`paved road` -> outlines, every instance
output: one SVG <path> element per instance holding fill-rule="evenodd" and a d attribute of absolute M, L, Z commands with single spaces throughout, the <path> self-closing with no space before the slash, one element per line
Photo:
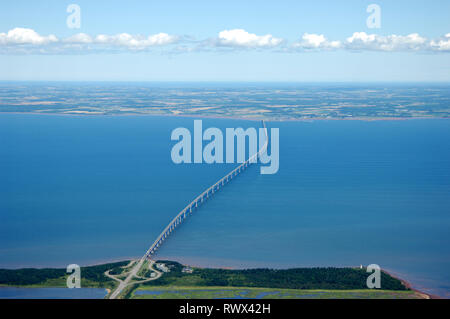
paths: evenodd
<path fill-rule="evenodd" d="M 155 277 L 142 280 L 133 282 L 130 281 L 135 277 L 138 278 L 143 278 L 137 276 L 138 273 L 142 266 L 145 261 L 145 257 L 142 257 L 136 265 L 132 269 L 128 274 L 125 280 L 118 279 L 113 276 L 109 274 L 109 271 L 105 273 L 105 275 L 119 282 L 119 286 L 110 295 L 109 299 L 116 299 L 123 290 L 126 287 L 131 284 L 136 284 L 143 283 L 148 281 L 155 280 L 161 277 L 162 273 L 158 271 L 153 268 L 154 261 L 150 260 L 149 263 L 149 268 L 156 273 Z"/>

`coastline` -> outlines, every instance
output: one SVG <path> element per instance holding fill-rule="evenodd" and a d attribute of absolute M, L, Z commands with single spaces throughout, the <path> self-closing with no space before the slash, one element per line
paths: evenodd
<path fill-rule="evenodd" d="M 415 287 L 412 283 L 389 270 L 382 269 L 383 272 L 392 277 L 398 280 L 407 288 L 414 292 L 423 299 L 446 299 L 440 296 L 422 291 Z M 184 265 L 200 268 L 225 269 L 230 270 L 249 269 L 266 268 L 262 266 L 258 267 L 247 267 L 239 268 L 241 267 L 220 266 L 212 264 L 208 266 L 201 262 L 196 263 L 192 260 L 188 263 L 184 263 L 179 259 L 183 259 L 183 257 L 178 258 L 172 257 L 162 257 L 155 260 L 171 260 L 179 262 Z M 81 265 L 79 266 L 83 267 L 96 266 L 110 263 L 137 260 L 141 257 L 132 257 L 130 258 L 120 259 L 114 259 L 94 262 Z M 4 285 L 0 284 L 0 287 L 11 287 L 34 288 L 38 288 L 41 286 L 18 286 Z M 342 266 L 337 268 L 354 268 L 357 266 Z M 10 269 L 14 270 L 21 269 L 23 268 L 1 268 L 4 269 Z M 53 268 L 52 267 L 45 267 L 40 267 L 35 269 Z M 298 268 L 293 266 L 286 268 L 279 268 L 281 269 Z M 104 288 L 110 294 L 110 288 Z M 314 267 L 304 267 L 307 268 L 316 268 Z M 34 267 L 26 267 L 29 268 L 36 268 Z M 323 267 L 328 267 L 326 266 L 320 266 Z"/>
<path fill-rule="evenodd" d="M 381 270 L 393 278 L 394 278 L 399 280 L 403 285 L 409 289 L 410 289 L 418 294 L 424 298 L 422 299 L 443 299 L 442 297 L 432 294 L 427 293 L 420 290 L 416 288 L 414 288 L 412 284 L 406 280 L 402 278 L 401 278 L 397 275 L 395 275 L 391 272 L 388 271 L 384 269 Z"/>
<path fill-rule="evenodd" d="M 249 118 L 237 116 L 223 116 L 203 114 L 184 114 L 136 113 L 110 114 L 105 113 L 99 114 L 63 113 L 54 112 L 56 113 L 30 112 L 0 112 L 0 114 L 21 115 L 34 115 L 57 116 L 80 117 L 153 117 L 182 118 L 189 119 L 193 118 L 208 119 L 215 119 L 234 120 L 249 121 L 254 122 L 263 120 L 271 122 L 303 122 L 326 121 L 360 121 L 364 122 L 385 121 L 399 121 L 422 120 L 448 120 L 450 117 L 406 117 L 402 118 L 398 117 L 347 117 L 343 118 L 329 117 L 328 118 L 320 117 L 296 118 L 292 117 L 282 118 L 260 117 Z"/>

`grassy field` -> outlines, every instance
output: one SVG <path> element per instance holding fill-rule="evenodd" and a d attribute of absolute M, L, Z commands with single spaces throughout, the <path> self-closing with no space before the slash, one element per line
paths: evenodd
<path fill-rule="evenodd" d="M 34 284 L 27 284 L 23 285 L 13 284 L 0 284 L 0 287 L 12 287 L 35 288 L 67 288 L 66 279 L 67 281 L 67 276 L 63 276 L 63 277 L 48 279 L 44 281 Z M 83 278 L 81 286 L 83 288 L 101 288 L 112 289 L 117 286 L 117 282 L 111 280 L 104 282 L 98 282 Z"/>
<path fill-rule="evenodd" d="M 229 298 L 238 299 L 242 298 L 267 299 L 419 299 L 422 297 L 413 291 L 368 290 L 370 289 L 360 290 L 312 290 L 290 289 L 257 288 L 249 287 L 144 287 L 142 286 L 131 292 L 130 297 L 134 299 L 212 299 Z"/>

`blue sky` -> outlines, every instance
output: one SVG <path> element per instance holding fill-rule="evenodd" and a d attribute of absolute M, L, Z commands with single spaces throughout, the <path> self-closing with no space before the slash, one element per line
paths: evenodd
<path fill-rule="evenodd" d="M 0 80 L 153 81 L 308 81 L 450 81 L 450 1 L 371 1 L 357 0 L 335 1 L 170 1 L 28 1 L 17 0 L 0 3 Z M 68 4 L 78 4 L 81 9 L 81 24 L 79 29 L 70 29 L 66 24 Z M 368 28 L 366 20 L 370 14 L 365 11 L 369 4 L 378 4 L 381 9 L 381 28 Z"/>

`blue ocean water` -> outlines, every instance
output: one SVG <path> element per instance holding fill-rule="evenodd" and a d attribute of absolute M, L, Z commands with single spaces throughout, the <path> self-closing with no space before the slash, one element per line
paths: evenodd
<path fill-rule="evenodd" d="M 76 289 L 60 288 L 30 288 L 8 287 L 0 287 L 0 299 L 101 299 L 105 297 L 107 293 L 106 289 L 96 288 L 80 288 Z"/>
<path fill-rule="evenodd" d="M 274 175 L 259 175 L 259 167 L 253 166 L 220 191 L 172 234 L 159 251 L 159 258 L 169 258 L 196 265 L 234 267 L 355 266 L 375 263 L 412 282 L 415 287 L 446 297 L 450 297 L 450 200 L 450 125 L 448 120 L 411 120 L 407 121 L 348 121 L 270 122 L 267 126 L 280 128 L 280 171 Z M 211 165 L 204 164 L 178 165 L 172 163 L 170 133 L 176 127 L 193 128 L 193 118 L 134 116 L 100 116 L 96 117 L 20 114 L 0 114 L 0 267 L 51 266 L 63 267 L 74 262 L 81 265 L 141 256 L 172 217 L 190 201 L 235 166 L 231 164 Z M 203 127 L 258 127 L 260 122 L 219 119 L 203 119 Z"/>

